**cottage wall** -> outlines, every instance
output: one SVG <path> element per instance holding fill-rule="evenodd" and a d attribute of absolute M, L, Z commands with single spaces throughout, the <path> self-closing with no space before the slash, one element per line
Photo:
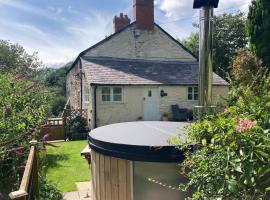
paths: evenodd
<path fill-rule="evenodd" d="M 69 99 L 71 108 L 74 109 L 80 109 L 81 101 L 81 92 L 80 77 L 78 76 L 80 73 L 79 61 L 70 71 L 67 75 L 66 78 L 66 82 L 67 98 Z"/>
<path fill-rule="evenodd" d="M 115 123 L 132 121 L 136 121 L 143 116 L 143 96 L 145 88 L 149 87 L 136 87 L 125 86 L 123 89 L 123 103 L 105 103 L 101 101 L 101 90 L 100 86 L 97 90 L 97 126 L 101 126 L 110 124 Z M 160 115 L 168 113 L 171 118 L 171 105 L 178 104 L 182 108 L 187 108 L 192 110 L 195 105 L 197 105 L 197 101 L 191 101 L 187 100 L 187 87 L 183 86 L 160 86 L 159 89 L 159 94 L 162 89 L 169 95 L 165 97 L 159 97 L 159 101 Z M 213 101 L 215 104 L 223 99 L 220 97 L 226 97 L 228 93 L 228 86 L 214 86 L 213 89 L 214 94 L 213 97 Z"/>
<path fill-rule="evenodd" d="M 153 31 L 142 30 L 136 29 L 136 25 L 134 25 L 127 28 L 102 44 L 90 50 L 86 54 L 86 56 L 103 57 L 125 58 L 130 59 L 135 59 L 158 60 L 166 61 L 173 60 L 183 60 L 196 61 L 196 59 L 189 53 L 156 26 L 155 26 Z"/>

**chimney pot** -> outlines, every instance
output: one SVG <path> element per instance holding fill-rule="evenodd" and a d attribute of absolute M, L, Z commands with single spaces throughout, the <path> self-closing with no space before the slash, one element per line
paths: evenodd
<path fill-rule="evenodd" d="M 136 22 L 137 26 L 139 29 L 148 30 L 153 30 L 154 28 L 154 0 L 133 0 L 133 7 L 134 19 Z"/>
<path fill-rule="evenodd" d="M 124 16 L 123 12 L 122 14 L 121 12 L 119 17 L 117 16 L 115 16 L 113 20 L 114 28 L 114 32 L 117 32 L 121 30 L 130 24 L 130 20 L 127 15 Z"/>

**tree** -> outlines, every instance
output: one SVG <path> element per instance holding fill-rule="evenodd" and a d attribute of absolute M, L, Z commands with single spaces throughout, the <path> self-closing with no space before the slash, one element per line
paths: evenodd
<path fill-rule="evenodd" d="M 270 67 L 270 4 L 269 0 L 253 0 L 251 5 L 249 8 L 249 12 L 247 20 L 247 30 L 249 38 L 250 44 L 250 48 L 259 58 L 263 60 L 264 64 Z"/>
<path fill-rule="evenodd" d="M 199 34 L 196 32 L 192 32 L 188 37 L 181 41 L 180 42 L 187 48 L 196 56 L 197 56 L 198 59 L 199 55 Z"/>
<path fill-rule="evenodd" d="M 254 84 L 256 85 L 257 76 L 259 76 L 260 72 L 264 71 L 264 68 L 262 64 L 262 61 L 252 54 L 252 52 L 247 49 L 238 49 L 236 52 L 236 56 L 232 62 L 231 67 L 231 73 L 233 78 L 241 85 L 246 86 L 250 86 Z"/>
<path fill-rule="evenodd" d="M 18 44 L 13 44 L 8 41 L 2 40 L 0 40 L 0 72 L 11 72 L 18 73 L 26 75 L 33 75 L 35 71 L 38 67 L 42 66 L 42 64 L 37 56 L 36 52 L 32 54 L 28 54 L 24 48 Z"/>
<path fill-rule="evenodd" d="M 70 67 L 72 63 L 69 63 L 64 66 L 60 68 L 56 69 L 49 68 L 45 68 L 38 70 L 38 76 L 40 81 L 41 79 L 43 83 L 47 88 L 50 92 L 52 96 L 55 96 L 55 98 L 51 98 L 49 109 L 49 115 L 52 117 L 59 116 L 63 111 L 63 109 L 66 103 L 66 81 L 65 79 L 67 71 Z"/>
<path fill-rule="evenodd" d="M 245 23 L 246 21 L 244 13 L 239 12 L 235 14 L 223 14 L 215 17 L 215 27 L 213 39 L 214 43 L 213 50 L 213 67 L 215 72 L 222 77 L 226 79 L 226 75 L 229 70 L 230 63 L 235 55 L 237 49 L 246 47 L 247 43 L 247 38 L 245 28 Z M 198 55 L 199 47 L 199 33 L 192 33 L 189 37 L 183 40 L 182 42 L 190 51 L 196 55 Z M 194 25 L 198 28 L 198 23 Z"/>

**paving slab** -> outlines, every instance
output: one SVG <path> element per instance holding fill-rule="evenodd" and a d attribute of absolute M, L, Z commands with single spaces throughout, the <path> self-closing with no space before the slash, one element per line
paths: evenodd
<path fill-rule="evenodd" d="M 76 182 L 76 184 L 79 194 L 80 200 L 91 200 L 91 186 L 92 182 L 90 181 L 86 182 Z"/>
<path fill-rule="evenodd" d="M 73 191 L 75 192 L 67 192 L 63 194 L 63 200 L 80 200 L 79 192 L 77 191 Z"/>

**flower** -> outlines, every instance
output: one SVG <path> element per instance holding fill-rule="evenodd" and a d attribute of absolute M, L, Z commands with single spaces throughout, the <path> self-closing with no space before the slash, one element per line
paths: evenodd
<path fill-rule="evenodd" d="M 4 200 L 4 197 L 3 193 L 0 192 L 0 200 Z"/>
<path fill-rule="evenodd" d="M 42 139 L 44 141 L 48 141 L 50 134 L 48 133 L 44 135 Z"/>
<path fill-rule="evenodd" d="M 46 148 L 44 144 L 43 143 L 39 149 L 40 152 L 45 152 L 46 150 Z"/>
<path fill-rule="evenodd" d="M 244 119 L 239 117 L 238 120 L 239 122 L 236 128 L 237 131 L 240 132 L 244 132 L 251 129 L 252 128 L 257 125 L 257 121 L 251 121 L 247 119 Z"/>
<path fill-rule="evenodd" d="M 23 172 L 25 171 L 25 165 L 21 165 L 19 168 L 20 171 Z"/>

